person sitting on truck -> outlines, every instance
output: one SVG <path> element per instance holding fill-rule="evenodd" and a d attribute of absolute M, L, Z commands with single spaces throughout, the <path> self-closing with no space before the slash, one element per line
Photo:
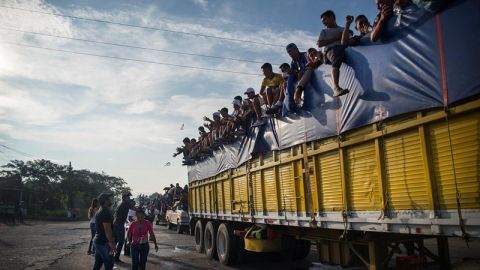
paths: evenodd
<path fill-rule="evenodd" d="M 244 121 L 242 117 L 244 113 L 242 106 L 242 102 L 238 99 L 234 99 L 232 103 L 234 109 L 231 120 L 234 126 L 233 128 L 234 134 L 238 136 L 242 136 L 246 134 L 246 129 L 244 123 Z"/>
<path fill-rule="evenodd" d="M 251 109 L 255 112 L 256 116 L 257 117 L 255 122 L 252 126 L 254 127 L 262 125 L 266 122 L 264 120 L 262 117 L 261 103 L 262 103 L 260 98 L 259 95 L 255 94 L 255 90 L 252 88 L 248 88 L 244 94 L 247 95 Z"/>
<path fill-rule="evenodd" d="M 279 98 L 280 94 L 280 86 L 283 81 L 281 74 L 275 73 L 273 71 L 272 65 L 269 63 L 264 63 L 261 68 L 265 77 L 262 82 L 260 90 L 260 94 L 267 103 L 267 108 L 271 108 L 275 104 L 276 104 Z"/>
<path fill-rule="evenodd" d="M 338 26 L 336 22 L 336 18 L 334 12 L 329 9 L 320 15 L 322 22 L 326 28 L 322 29 L 319 35 L 318 39 L 317 44 L 319 48 L 323 48 L 323 52 L 325 56 L 326 63 L 332 65 L 333 91 L 333 96 L 338 97 L 346 94 L 350 91 L 347 89 L 342 89 L 339 85 L 340 67 L 344 60 L 345 53 L 345 49 L 341 42 L 343 31 L 343 27 Z"/>
<path fill-rule="evenodd" d="M 306 52 L 300 52 L 296 44 L 291 43 L 286 46 L 286 50 L 292 60 L 291 63 L 286 86 L 285 96 L 287 97 L 287 101 L 284 107 L 284 111 L 283 111 L 282 115 L 286 115 L 289 111 L 295 111 L 297 108 L 294 101 L 295 85 L 297 81 L 301 79 L 303 75 L 306 70 L 308 61 L 308 57 Z"/>
<path fill-rule="evenodd" d="M 273 115 L 277 114 L 281 109 L 282 109 L 285 96 L 285 94 L 287 87 L 288 74 L 290 73 L 290 65 L 287 63 L 282 63 L 279 68 L 282 74 L 281 75 L 283 80 L 279 87 L 280 89 L 279 93 L 279 97 L 276 103 L 270 108 L 266 110 L 266 114 Z"/>
<path fill-rule="evenodd" d="M 301 103 L 302 97 L 306 84 L 308 84 L 315 69 L 319 67 L 323 62 L 323 54 L 319 51 L 318 51 L 314 48 L 309 48 L 307 51 L 307 66 L 305 71 L 303 75 L 299 81 L 295 92 L 294 99 L 295 103 L 298 105 Z"/>
<path fill-rule="evenodd" d="M 364 15 L 358 15 L 355 19 L 355 28 L 360 34 L 352 37 L 351 31 L 350 30 L 350 26 L 353 21 L 353 16 L 347 16 L 346 18 L 346 22 L 343 33 L 342 34 L 342 40 L 341 42 L 344 47 L 353 46 L 357 46 L 359 43 L 360 39 L 372 31 L 372 27 L 369 22 L 366 16 Z"/>
<path fill-rule="evenodd" d="M 221 121 L 222 123 L 222 132 L 223 142 L 228 142 L 232 139 L 231 135 L 234 130 L 234 117 L 228 114 L 228 108 L 225 107 L 220 110 L 219 111 L 222 117 Z"/>
<path fill-rule="evenodd" d="M 189 152 L 190 144 L 190 139 L 187 137 L 186 137 L 181 141 L 185 144 L 181 147 L 178 147 L 176 153 L 173 154 L 173 157 L 179 156 L 178 155 L 183 153 L 184 157 L 188 156 Z"/>
<path fill-rule="evenodd" d="M 371 33 L 371 39 L 374 43 L 381 37 L 383 33 L 384 27 L 387 22 L 394 14 L 394 10 L 399 9 L 397 10 L 402 10 L 406 8 L 412 4 L 412 0 L 376 0 L 377 9 L 379 10 L 379 14 L 376 17 L 373 25 L 373 29 Z"/>
<path fill-rule="evenodd" d="M 210 130 L 210 134 L 209 138 L 210 142 L 210 147 L 214 147 L 218 146 L 218 141 L 221 137 L 220 138 L 221 124 L 221 116 L 219 112 L 214 112 L 212 116 L 213 116 L 213 120 L 205 116 L 204 116 L 203 120 L 207 122 L 209 122 L 204 124 L 205 128 L 206 127 Z"/>

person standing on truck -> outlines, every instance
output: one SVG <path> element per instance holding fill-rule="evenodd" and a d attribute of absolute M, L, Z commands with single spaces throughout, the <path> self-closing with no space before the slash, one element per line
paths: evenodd
<path fill-rule="evenodd" d="M 95 216 L 96 235 L 94 240 L 95 254 L 95 262 L 92 270 L 99 270 L 103 264 L 105 266 L 105 270 L 113 270 L 113 255 L 115 251 L 115 242 L 113 234 L 112 226 L 113 222 L 113 216 L 109 208 L 112 206 L 113 193 L 109 192 L 105 192 L 100 195 L 98 199 L 100 206 L 100 208 Z"/>
<path fill-rule="evenodd" d="M 319 35 L 318 39 L 317 44 L 319 48 L 323 48 L 323 52 L 327 63 L 332 65 L 333 90 L 333 96 L 338 97 L 346 94 L 350 91 L 347 89 L 342 89 L 339 85 L 340 67 L 344 60 L 345 54 L 345 47 L 341 43 L 344 28 L 337 25 L 335 15 L 333 11 L 327 9 L 320 17 L 322 22 L 326 28 L 322 29 Z"/>
<path fill-rule="evenodd" d="M 120 257 L 121 252 L 125 239 L 125 224 L 127 217 L 131 204 L 131 198 L 130 200 L 131 192 L 125 192 L 122 196 L 122 201 L 120 205 L 115 212 L 114 217 L 113 227 L 115 238 L 116 249 L 115 258 L 114 257 L 115 262 L 121 262 Z"/>
<path fill-rule="evenodd" d="M 95 222 L 96 214 L 98 210 L 99 206 L 98 199 L 94 198 L 91 203 L 91 205 L 89 209 L 88 210 L 88 217 L 90 220 L 90 225 L 91 237 L 87 253 L 89 255 L 95 254 L 95 250 L 93 245 L 93 241 L 96 233 L 96 224 Z"/>
<path fill-rule="evenodd" d="M 131 247 L 132 270 L 142 270 L 146 269 L 146 264 L 149 251 L 150 248 L 148 240 L 150 234 L 150 239 L 153 241 L 156 252 L 158 252 L 158 247 L 152 225 L 148 220 L 145 220 L 145 213 L 143 209 L 140 208 L 136 210 L 136 216 L 137 220 L 131 223 L 128 230 L 127 237 Z"/>

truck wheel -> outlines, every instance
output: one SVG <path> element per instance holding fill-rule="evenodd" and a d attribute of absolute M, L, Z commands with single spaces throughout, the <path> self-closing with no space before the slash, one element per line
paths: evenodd
<path fill-rule="evenodd" d="M 232 265 L 240 262 L 243 254 L 243 248 L 242 243 L 243 239 L 241 239 L 233 235 L 233 230 L 231 226 L 225 223 L 221 223 L 219 227 L 217 233 L 216 241 L 217 253 L 219 261 L 224 265 Z"/>
<path fill-rule="evenodd" d="M 206 256 L 210 259 L 214 259 L 217 258 L 216 238 L 217 234 L 217 229 L 213 222 L 209 221 L 206 225 L 205 227 L 204 238 L 204 243 Z"/>
<path fill-rule="evenodd" d="M 310 252 L 311 246 L 311 242 L 307 240 L 296 240 L 295 243 L 295 247 L 293 251 L 293 259 L 296 260 L 301 260 L 307 257 Z"/>
<path fill-rule="evenodd" d="M 203 237 L 204 239 L 203 231 L 204 233 L 203 226 L 201 220 L 198 220 L 195 225 L 194 234 L 195 232 L 195 247 L 197 251 L 197 252 L 202 253 L 204 252 L 204 242 Z"/>
<path fill-rule="evenodd" d="M 177 223 L 176 230 L 178 234 L 182 234 L 183 232 L 182 227 L 179 220 L 177 220 Z"/>

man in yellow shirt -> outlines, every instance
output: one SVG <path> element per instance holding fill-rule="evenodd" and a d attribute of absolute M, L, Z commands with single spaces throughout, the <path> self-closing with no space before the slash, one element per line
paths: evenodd
<path fill-rule="evenodd" d="M 262 82 L 260 90 L 260 93 L 266 102 L 268 109 L 278 102 L 280 95 L 281 87 L 280 87 L 284 80 L 281 74 L 275 73 L 273 71 L 271 63 L 264 63 L 261 68 L 265 77 Z"/>

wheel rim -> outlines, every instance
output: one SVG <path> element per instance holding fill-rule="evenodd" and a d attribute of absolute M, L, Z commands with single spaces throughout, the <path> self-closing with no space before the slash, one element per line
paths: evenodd
<path fill-rule="evenodd" d="M 226 239 L 224 233 L 218 233 L 217 238 L 217 250 L 218 256 L 224 257 L 226 253 Z"/>

